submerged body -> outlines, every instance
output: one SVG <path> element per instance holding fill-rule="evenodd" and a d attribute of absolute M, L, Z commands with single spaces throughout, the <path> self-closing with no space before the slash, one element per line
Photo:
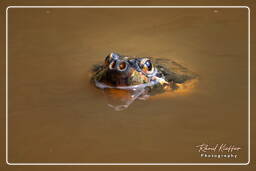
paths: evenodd
<path fill-rule="evenodd" d="M 123 104 L 119 105 L 109 105 L 117 110 L 121 110 L 128 107 L 132 102 L 138 98 L 143 99 L 150 96 L 168 91 L 174 90 L 178 90 L 181 85 L 192 80 L 196 78 L 197 76 L 186 68 L 172 60 L 148 57 L 132 57 L 120 55 L 116 53 L 111 53 L 105 58 L 105 62 L 103 64 L 95 65 L 93 69 L 93 73 L 92 82 L 99 88 L 103 89 L 107 92 L 112 92 L 111 96 L 115 98 L 120 100 Z M 125 96 L 118 96 L 118 94 L 125 94 Z"/>

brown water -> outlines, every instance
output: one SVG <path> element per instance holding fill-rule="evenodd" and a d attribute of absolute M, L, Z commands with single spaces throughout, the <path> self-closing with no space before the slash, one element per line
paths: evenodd
<path fill-rule="evenodd" d="M 9 9 L 9 115 L 9 162 L 82 162 L 166 162 L 170 163 L 179 162 L 247 162 L 248 125 L 247 100 L 248 82 L 247 71 L 248 47 L 247 16 L 249 12 L 245 9 Z M 179 95 L 134 102 L 127 110 L 117 112 L 108 106 L 100 91 L 91 88 L 89 81 L 89 70 L 92 65 L 103 60 L 110 51 L 128 55 L 145 56 L 154 56 L 174 59 L 199 75 L 200 79 L 196 87 L 190 91 Z M 201 158 L 195 146 L 203 143 L 214 144 L 218 143 L 233 144 L 242 148 L 238 153 L 238 159 L 213 159 Z"/>

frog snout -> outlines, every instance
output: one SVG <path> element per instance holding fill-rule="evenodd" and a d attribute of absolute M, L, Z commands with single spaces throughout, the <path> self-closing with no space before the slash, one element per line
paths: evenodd
<path fill-rule="evenodd" d="M 109 69 L 111 70 L 115 70 L 121 72 L 122 72 L 126 71 L 129 66 L 129 63 L 128 62 L 123 60 L 120 60 L 116 59 L 118 60 L 113 60 L 109 65 Z"/>

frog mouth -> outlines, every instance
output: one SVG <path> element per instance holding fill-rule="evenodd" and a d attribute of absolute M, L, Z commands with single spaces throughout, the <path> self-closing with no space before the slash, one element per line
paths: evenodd
<path fill-rule="evenodd" d="M 95 83 L 96 87 L 103 89 L 114 89 L 129 90 L 134 90 L 142 88 L 150 87 L 155 85 L 158 84 L 157 80 L 153 80 L 147 83 L 145 83 L 137 85 L 123 86 L 112 86 L 99 81 L 95 80 Z"/>

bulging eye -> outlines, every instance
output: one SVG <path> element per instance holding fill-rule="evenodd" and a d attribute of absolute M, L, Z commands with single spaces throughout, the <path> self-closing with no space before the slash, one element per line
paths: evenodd
<path fill-rule="evenodd" d="M 141 68 L 144 73 L 149 74 L 153 73 L 154 69 L 152 63 L 149 59 L 143 59 L 140 64 Z"/>
<path fill-rule="evenodd" d="M 109 65 L 109 67 L 108 65 L 109 69 L 114 69 L 116 65 L 116 61 L 112 61 Z"/>
<path fill-rule="evenodd" d="M 127 63 L 123 61 L 122 61 L 119 63 L 118 70 L 122 71 L 126 70 L 127 66 Z"/>
<path fill-rule="evenodd" d="M 151 71 L 152 69 L 152 64 L 150 60 L 147 60 L 144 65 L 146 66 L 148 71 Z"/>

